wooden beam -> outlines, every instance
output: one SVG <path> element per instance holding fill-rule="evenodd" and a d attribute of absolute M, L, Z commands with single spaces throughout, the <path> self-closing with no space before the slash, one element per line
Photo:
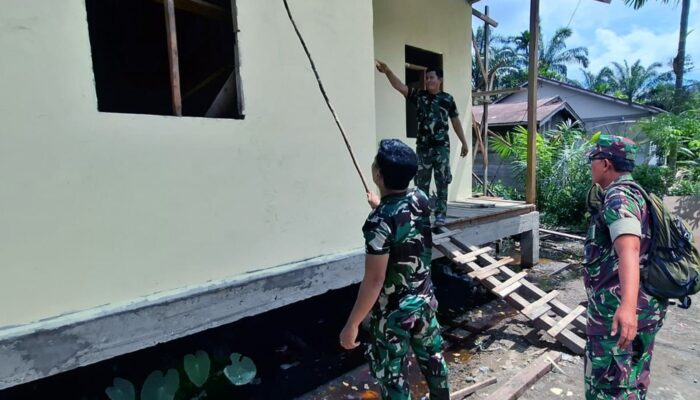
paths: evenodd
<path fill-rule="evenodd" d="M 461 400 L 465 397 L 475 392 L 480 389 L 491 385 L 497 383 L 497 378 L 493 377 L 483 381 L 474 384 L 470 386 L 459 390 L 455 392 L 450 395 L 450 400 Z"/>
<path fill-rule="evenodd" d="M 585 241 L 586 239 L 587 238 L 577 235 L 568 234 L 560 232 L 544 229 L 540 228 L 540 232 L 553 235 L 576 240 Z"/>
<path fill-rule="evenodd" d="M 489 187 L 489 178 L 488 174 L 489 166 L 489 158 L 488 125 L 489 107 L 488 103 L 483 104 L 481 133 L 484 145 L 483 160 L 483 183 L 484 193 L 488 193 Z M 490 36 L 490 27 L 487 21 L 484 25 L 484 42 L 483 47 L 484 51 L 483 60 L 484 70 L 487 74 L 484 76 L 485 84 L 484 89 L 488 91 L 491 89 L 488 78 L 489 70 Z M 485 16 L 488 17 L 489 11 L 489 7 L 485 5 Z"/>
<path fill-rule="evenodd" d="M 505 94 L 517 93 L 527 91 L 528 88 L 522 87 L 520 88 L 513 88 L 493 90 L 483 91 L 473 91 L 472 94 L 473 97 L 484 97 L 500 95 Z"/>
<path fill-rule="evenodd" d="M 525 368 L 490 395 L 486 400 L 513 400 L 518 398 L 543 376 L 553 369 L 553 363 L 558 362 L 561 358 L 561 352 L 549 351 L 543 354 L 532 363 Z"/>
<path fill-rule="evenodd" d="M 182 116 L 182 105 L 180 81 L 179 64 L 177 37 L 174 0 L 165 0 L 164 5 L 164 13 L 166 25 L 166 30 L 167 46 L 170 74 L 171 97 L 174 116 Z"/>
<path fill-rule="evenodd" d="M 174 4 L 176 9 L 184 11 L 212 19 L 224 21 L 230 20 L 231 16 L 225 9 L 219 6 L 203 0 L 174 0 Z M 152 0 L 162 4 L 170 0 Z"/>
<path fill-rule="evenodd" d="M 497 22 L 489 17 L 489 16 L 484 14 L 480 12 L 476 9 L 472 8 L 472 15 L 480 19 L 489 25 L 496 27 L 498 26 L 498 22 Z"/>
<path fill-rule="evenodd" d="M 531 0 L 530 5 L 530 36 L 532 39 L 529 44 L 529 58 L 528 71 L 529 75 L 528 84 L 528 105 L 527 109 L 528 121 L 527 154 L 526 195 L 526 201 L 530 204 L 536 204 L 536 189 L 537 151 L 536 146 L 537 124 L 537 80 L 539 64 L 538 61 L 538 40 L 539 34 L 538 30 L 539 4 L 539 0 Z"/>
<path fill-rule="evenodd" d="M 405 63 L 405 68 L 418 71 L 426 71 L 427 69 L 427 67 L 409 63 Z"/>

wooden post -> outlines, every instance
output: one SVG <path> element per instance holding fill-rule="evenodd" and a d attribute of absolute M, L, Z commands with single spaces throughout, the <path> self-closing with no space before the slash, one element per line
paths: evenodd
<path fill-rule="evenodd" d="M 489 193 L 488 168 L 489 161 L 488 158 L 488 111 L 489 103 L 488 98 L 484 98 L 481 131 L 481 135 L 483 139 L 484 148 L 483 157 L 483 192 L 486 197 Z M 490 36 L 490 27 L 488 22 L 484 22 L 484 54 L 483 56 L 484 68 L 483 72 L 485 85 L 484 90 L 486 91 L 490 90 L 489 83 L 489 58 Z M 488 18 L 489 12 L 489 6 L 485 6 L 485 14 Z"/>
<path fill-rule="evenodd" d="M 536 184 L 537 152 L 536 145 L 537 123 L 537 81 L 539 64 L 538 63 L 538 42 L 539 34 L 538 30 L 539 0 L 531 0 L 530 7 L 530 33 L 529 56 L 528 103 L 527 111 L 528 117 L 528 133 L 526 191 L 526 200 L 528 204 L 536 204 L 537 193 L 536 192 Z"/>
<path fill-rule="evenodd" d="M 179 63 L 175 14 L 174 0 L 165 0 L 164 4 L 164 8 L 166 27 L 166 34 L 168 50 L 168 55 L 170 70 L 170 79 L 173 114 L 177 116 L 182 116 L 182 104 L 180 82 Z"/>

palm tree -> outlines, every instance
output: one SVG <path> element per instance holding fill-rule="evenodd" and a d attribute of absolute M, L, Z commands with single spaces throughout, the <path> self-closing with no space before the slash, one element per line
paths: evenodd
<path fill-rule="evenodd" d="M 538 74 L 566 81 L 566 77 L 568 70 L 567 65 L 572 63 L 580 65 L 584 67 L 588 67 L 588 49 L 584 47 L 579 47 L 568 49 L 566 42 L 572 35 L 572 30 L 569 28 L 559 28 L 550 40 L 545 43 L 541 33 L 538 38 L 539 60 L 540 64 Z M 526 30 L 517 35 L 507 38 L 506 41 L 513 49 L 517 53 L 521 54 L 521 61 L 526 68 L 529 55 L 529 45 L 531 38 L 530 32 Z"/>
<path fill-rule="evenodd" d="M 579 47 L 567 49 L 566 40 L 572 36 L 572 30 L 566 27 L 557 29 L 553 37 L 545 45 L 540 48 L 540 71 L 547 71 L 556 73 L 564 77 L 567 77 L 567 64 L 573 63 L 582 65 L 584 68 L 588 67 L 588 49 L 584 47 Z"/>
<path fill-rule="evenodd" d="M 686 41 L 688 33 L 688 25 L 690 6 L 690 0 L 656 0 L 666 4 L 673 1 L 677 5 L 680 1 L 681 5 L 681 16 L 679 37 L 677 54 L 673 60 L 673 70 L 676 77 L 675 84 L 675 96 L 679 101 L 683 96 L 683 86 L 686 58 Z M 625 0 L 625 4 L 631 5 L 636 9 L 643 7 L 649 0 Z"/>
<path fill-rule="evenodd" d="M 476 56 L 472 58 L 472 81 L 473 87 L 477 90 L 485 90 L 498 89 L 503 87 L 503 82 L 510 76 L 519 72 L 523 63 L 522 56 L 513 49 L 507 46 L 496 46 L 495 43 L 502 43 L 506 40 L 498 36 L 494 36 L 489 47 L 489 89 L 485 89 L 481 70 L 477 64 Z M 474 39 L 481 54 L 483 57 L 484 51 L 484 31 L 483 27 L 479 27 L 476 32 Z"/>
<path fill-rule="evenodd" d="M 613 78 L 613 72 L 608 66 L 604 67 L 597 73 L 583 69 L 581 69 L 584 77 L 583 87 L 598 93 L 606 94 L 612 91 L 612 86 L 611 81 Z"/>
<path fill-rule="evenodd" d="M 661 67 L 661 63 L 656 62 L 646 67 L 642 66 L 640 59 L 630 66 L 625 59 L 624 65 L 617 62 L 613 62 L 613 72 L 611 81 L 613 90 L 620 93 L 621 97 L 631 102 L 640 100 L 644 96 L 645 96 L 651 87 L 656 82 L 659 75 L 657 69 Z"/>

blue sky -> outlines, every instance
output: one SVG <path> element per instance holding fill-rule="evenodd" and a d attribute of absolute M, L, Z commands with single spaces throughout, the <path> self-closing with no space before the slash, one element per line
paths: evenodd
<path fill-rule="evenodd" d="M 591 0 L 540 0 L 540 13 L 545 41 L 549 39 L 557 28 L 569 25 L 573 32 L 572 38 L 567 42 L 569 47 L 584 46 L 589 49 L 590 70 L 597 71 L 614 61 L 622 62 L 626 59 L 631 64 L 639 58 L 645 66 L 657 61 L 664 64 L 663 71 L 671 69 L 666 65 L 677 52 L 678 33 L 680 20 L 680 5 L 670 4 L 663 4 L 655 0 L 650 0 L 644 8 L 637 10 L 624 5 L 624 0 L 612 0 L 611 5 Z M 497 35 L 509 36 L 528 29 L 529 19 L 529 0 L 483 0 L 473 6 L 483 12 L 485 4 L 489 6 L 490 16 L 499 22 L 499 27 L 494 30 Z M 700 80 L 700 0 L 691 0 L 689 28 L 686 50 L 691 56 L 696 66 L 688 78 Z M 582 75 L 578 67 L 570 67 L 569 78 L 580 79 Z M 475 26 L 482 22 L 474 17 L 473 22 Z"/>

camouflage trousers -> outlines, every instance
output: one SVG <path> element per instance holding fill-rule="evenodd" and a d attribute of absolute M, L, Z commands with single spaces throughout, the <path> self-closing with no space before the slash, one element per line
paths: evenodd
<path fill-rule="evenodd" d="M 448 192 L 448 186 L 452 180 L 449 157 L 450 153 L 449 148 L 449 144 L 445 145 L 433 146 L 418 146 L 416 150 L 418 161 L 418 167 L 415 179 L 415 185 L 426 194 L 429 194 L 431 178 L 434 173 L 437 196 L 437 201 L 435 209 L 435 215 L 446 215 Z"/>
<path fill-rule="evenodd" d="M 650 369 L 655 337 L 658 330 L 648 332 L 639 332 L 631 344 L 626 349 L 620 349 L 616 344 L 619 337 L 603 336 L 588 336 L 585 361 L 585 384 L 586 400 L 645 400 L 650 381 Z"/>
<path fill-rule="evenodd" d="M 442 347 L 443 343 L 438 322 L 434 311 L 428 304 L 424 305 L 414 312 L 407 312 L 403 310 L 396 310 L 383 317 L 377 317 L 373 312 L 370 322 L 370 329 L 372 340 L 367 351 L 372 376 L 378 380 L 380 385 L 383 399 L 388 400 L 405 400 L 411 398 L 409 384 L 405 376 L 404 370 L 407 366 L 407 358 L 410 348 L 414 352 L 420 369 L 427 382 L 431 400 L 449 400 L 448 375 L 447 365 L 442 354 Z"/>

